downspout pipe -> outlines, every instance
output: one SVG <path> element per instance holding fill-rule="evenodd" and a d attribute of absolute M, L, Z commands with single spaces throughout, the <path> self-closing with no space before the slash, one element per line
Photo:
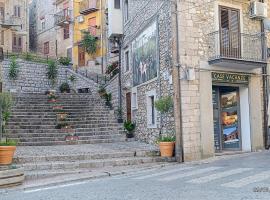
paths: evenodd
<path fill-rule="evenodd" d="M 176 53 L 175 58 L 173 69 L 173 73 L 177 73 L 173 76 L 177 78 L 177 81 L 174 80 L 174 89 L 177 94 L 174 99 L 175 108 L 175 112 L 176 136 L 175 155 L 177 162 L 184 162 L 183 140 L 182 112 L 182 97 L 181 90 L 180 69 L 181 66 L 180 61 L 179 39 L 180 35 L 179 33 L 178 8 L 178 1 L 176 0 L 172 3 L 174 3 L 174 7 L 173 11 L 175 15 L 175 24 L 172 25 L 173 26 L 175 25 L 175 41 L 174 41 L 176 44 L 175 55 Z"/>
<path fill-rule="evenodd" d="M 264 145 L 266 149 L 269 149 L 268 134 L 269 136 L 268 118 L 268 101 L 269 103 L 268 94 L 268 88 L 267 65 L 266 65 L 262 67 L 263 79 L 263 97 L 264 115 Z M 265 53 L 266 45 L 267 45 L 265 40 L 263 38 L 262 46 L 262 50 L 263 54 L 262 55 L 262 59 L 267 59 L 267 55 Z M 261 20 L 261 28 L 262 36 L 265 37 L 265 33 L 263 20 Z M 261 0 L 262 3 L 264 3 L 264 0 Z"/>

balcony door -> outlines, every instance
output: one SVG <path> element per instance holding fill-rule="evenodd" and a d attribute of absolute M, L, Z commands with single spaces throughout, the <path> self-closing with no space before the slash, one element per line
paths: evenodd
<path fill-rule="evenodd" d="M 88 19 L 88 23 L 89 31 L 92 36 L 96 36 L 96 26 L 97 22 L 96 21 L 96 17 L 93 17 Z"/>
<path fill-rule="evenodd" d="M 238 9 L 231 8 L 220 6 L 219 9 L 220 30 L 220 47 L 221 55 L 222 57 L 231 58 L 240 58 L 241 56 L 241 43 L 240 22 L 240 13 Z"/>

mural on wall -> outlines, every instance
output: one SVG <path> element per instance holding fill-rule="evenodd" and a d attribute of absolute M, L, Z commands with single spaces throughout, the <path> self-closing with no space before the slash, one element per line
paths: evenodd
<path fill-rule="evenodd" d="M 132 47 L 133 73 L 133 85 L 136 86 L 157 77 L 158 58 L 157 43 L 157 23 L 155 22 L 152 24 L 137 37 L 132 43 Z"/>

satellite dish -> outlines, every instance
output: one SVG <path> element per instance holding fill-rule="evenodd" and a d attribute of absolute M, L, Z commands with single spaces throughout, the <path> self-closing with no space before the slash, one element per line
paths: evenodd
<path fill-rule="evenodd" d="M 264 28 L 268 31 L 270 31 L 270 19 L 266 18 L 263 20 L 264 24 Z"/>

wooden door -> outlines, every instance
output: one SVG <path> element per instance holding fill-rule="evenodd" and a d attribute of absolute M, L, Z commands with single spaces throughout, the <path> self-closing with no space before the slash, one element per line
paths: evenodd
<path fill-rule="evenodd" d="M 89 18 L 88 21 L 88 25 L 90 34 L 94 36 L 96 36 L 96 17 L 92 17 L 94 18 Z"/>
<path fill-rule="evenodd" d="M 16 36 L 18 35 L 13 34 L 12 39 L 12 51 L 15 52 L 22 52 L 22 43 L 23 41 L 21 36 Z"/>
<path fill-rule="evenodd" d="M 78 65 L 81 66 L 85 66 L 85 49 L 81 46 L 79 46 L 78 49 Z"/>
<path fill-rule="evenodd" d="M 240 17 L 239 10 L 231 8 L 220 6 L 219 12 L 220 14 L 220 46 L 221 56 L 225 57 L 234 58 L 240 58 L 241 56 L 241 43 L 240 22 Z"/>
<path fill-rule="evenodd" d="M 127 121 L 131 121 L 132 119 L 132 118 L 131 114 L 132 116 L 131 111 L 131 93 L 127 93 L 126 96 L 126 107 L 127 111 L 126 109 L 127 114 L 126 112 L 127 116 Z"/>

